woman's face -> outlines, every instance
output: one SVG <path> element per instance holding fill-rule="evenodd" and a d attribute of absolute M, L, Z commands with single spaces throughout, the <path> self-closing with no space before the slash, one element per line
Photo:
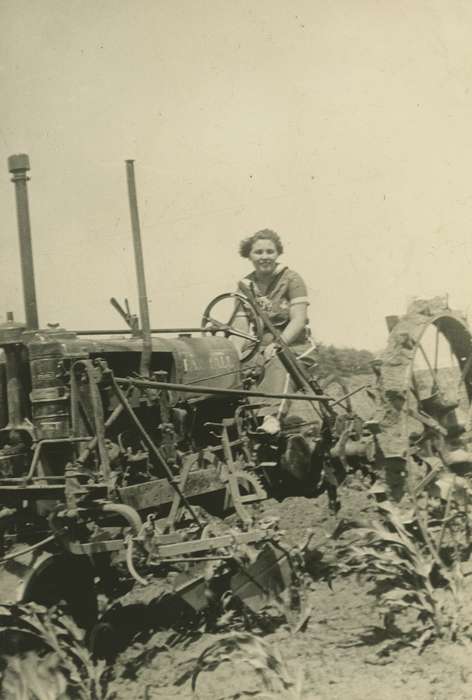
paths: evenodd
<path fill-rule="evenodd" d="M 253 264 L 256 272 L 266 275 L 274 272 L 277 264 L 278 253 L 275 245 L 273 241 L 269 239 L 265 239 L 261 238 L 256 240 L 253 244 L 250 251 L 249 258 Z"/>

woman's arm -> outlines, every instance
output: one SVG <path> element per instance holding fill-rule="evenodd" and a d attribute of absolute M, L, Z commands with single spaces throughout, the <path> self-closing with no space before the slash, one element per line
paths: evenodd
<path fill-rule="evenodd" d="M 290 319 L 288 324 L 281 334 L 282 340 L 289 345 L 300 335 L 306 324 L 307 318 L 307 314 L 308 302 L 300 302 L 290 306 Z M 275 342 L 272 342 L 264 348 L 264 358 L 268 360 L 275 355 Z"/>
<path fill-rule="evenodd" d="M 231 325 L 235 330 L 238 330 L 246 334 L 250 332 L 250 328 L 249 321 L 244 311 L 243 311 L 235 315 L 234 319 Z M 243 350 L 248 341 L 246 339 L 236 336 L 232 336 L 231 339 L 237 350 L 239 355 L 241 356 Z"/>
<path fill-rule="evenodd" d="M 307 321 L 307 311 L 308 303 L 304 302 L 300 302 L 290 306 L 290 320 L 288 324 L 281 334 L 282 338 L 287 344 L 291 344 L 301 333 L 305 326 Z"/>

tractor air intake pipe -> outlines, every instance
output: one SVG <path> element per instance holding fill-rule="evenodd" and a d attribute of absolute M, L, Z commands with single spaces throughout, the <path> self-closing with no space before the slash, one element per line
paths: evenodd
<path fill-rule="evenodd" d="M 27 187 L 27 182 L 30 178 L 26 175 L 30 168 L 29 158 L 27 154 L 11 155 L 8 159 L 9 172 L 13 175 L 12 180 L 15 186 L 17 214 L 23 287 L 26 325 L 28 329 L 38 329 L 39 325 L 35 286 L 30 223 Z"/>

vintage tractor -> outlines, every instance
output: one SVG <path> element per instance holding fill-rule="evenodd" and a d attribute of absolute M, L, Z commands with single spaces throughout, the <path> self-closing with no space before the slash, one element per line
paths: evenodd
<path fill-rule="evenodd" d="M 471 339 L 465 321 L 443 306 L 419 305 L 403 319 L 393 321 L 389 345 L 370 395 L 378 401 L 370 416 L 359 417 L 352 411 L 351 394 L 337 378 L 316 379 L 316 359 L 299 358 L 286 346 L 247 288 L 218 296 L 206 307 L 200 327 L 152 330 L 149 323 L 133 164 L 126 162 L 140 306 L 139 319 L 111 299 L 128 326 L 124 330 L 68 331 L 58 327 L 38 328 L 26 185 L 29 158 L 19 155 L 8 159 L 16 189 L 26 322 L 17 324 L 10 315 L 0 329 L 0 346 L 5 360 L 0 365 L 0 509 L 2 602 L 35 600 L 48 606 L 63 600 L 81 626 L 91 629 L 98 619 L 97 592 L 111 592 L 124 566 L 133 580 L 147 586 L 172 572 L 172 588 L 195 610 L 208 603 L 208 578 L 205 567 L 223 565 L 221 590 L 229 589 L 247 605 L 257 607 L 272 590 L 280 590 L 288 582 L 290 560 L 279 540 L 275 522 L 258 518 L 257 504 L 269 496 L 281 499 L 291 495 L 315 497 L 326 491 L 333 513 L 338 509 L 337 487 L 349 470 L 360 470 L 372 480 L 385 474 L 386 488 L 402 490 L 411 460 L 426 479 L 434 457 L 447 464 L 469 463 L 464 424 L 457 415 L 470 404 Z M 252 363 L 265 328 L 271 330 L 278 343 L 278 356 L 296 389 L 276 395 L 258 391 L 261 367 Z M 261 402 L 275 399 L 306 403 L 312 412 L 267 433 L 257 417 Z M 444 374 L 442 340 L 450 347 L 457 366 Z M 415 359 L 428 357 L 422 339 L 433 328 L 432 354 L 416 372 Z M 237 308 L 243 306 L 249 322 L 247 333 L 233 324 Z M 234 335 L 247 341 L 242 354 L 238 353 L 231 339 Z M 440 389 L 443 379 L 456 389 L 454 396 Z M 228 316 L 221 321 L 221 313 L 229 302 Z"/>
<path fill-rule="evenodd" d="M 16 188 L 26 323 L 16 323 L 10 313 L 0 329 L 0 347 L 4 357 L 0 369 L 0 497 L 2 602 L 32 600 L 48 605 L 64 600 L 79 624 L 91 629 L 97 620 L 97 591 L 114 589 L 119 569 L 126 565 L 131 577 L 142 584 L 172 569 L 174 587 L 195 610 L 205 606 L 208 598 L 204 567 L 211 562 L 223 562 L 229 587 L 247 603 L 285 585 L 286 551 L 273 546 L 275 532 L 273 522 L 259 522 L 249 508 L 284 484 L 277 474 L 279 450 L 259 432 L 252 401 L 267 397 L 257 389 L 257 373 L 246 364 L 258 349 L 263 326 L 256 307 L 247 298 L 236 294 L 233 302 L 244 306 L 250 320 L 248 333 L 239 331 L 230 323 L 220 323 L 211 315 L 222 300 L 217 299 L 205 310 L 205 322 L 197 328 L 151 329 L 147 305 L 133 165 L 126 162 L 140 305 L 140 319 L 111 299 L 128 326 L 122 331 L 67 331 L 58 327 L 39 328 L 35 290 L 26 183 L 29 160 L 22 155 L 10 157 L 9 165 Z M 317 386 L 311 385 L 290 358 L 298 382 L 312 402 L 330 405 Z M 246 346 L 241 358 L 231 340 L 231 335 L 243 336 Z M 315 492 L 315 484 L 306 477 L 300 487 Z M 236 513 L 230 526 L 222 520 L 228 513 Z M 248 560 L 248 545 L 254 549 Z"/>

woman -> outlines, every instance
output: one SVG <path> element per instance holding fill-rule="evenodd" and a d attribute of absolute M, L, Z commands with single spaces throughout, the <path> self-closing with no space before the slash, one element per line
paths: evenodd
<path fill-rule="evenodd" d="M 307 309 L 309 304 L 306 285 L 298 273 L 278 263 L 278 258 L 283 252 L 283 246 L 279 235 L 270 229 L 264 229 L 241 241 L 240 248 L 241 256 L 250 260 L 254 268 L 242 281 L 251 291 L 259 305 L 267 314 L 271 322 L 281 333 L 281 337 L 290 346 L 297 356 L 308 350 L 309 335 Z M 290 392 L 293 388 L 287 378 L 286 370 L 276 356 L 274 338 L 270 332 L 266 330 L 262 342 L 262 352 L 265 369 L 264 378 L 257 388 L 262 391 L 275 393 Z M 280 417 L 287 412 L 288 405 L 276 400 L 261 413 L 266 414 L 278 413 Z"/>

